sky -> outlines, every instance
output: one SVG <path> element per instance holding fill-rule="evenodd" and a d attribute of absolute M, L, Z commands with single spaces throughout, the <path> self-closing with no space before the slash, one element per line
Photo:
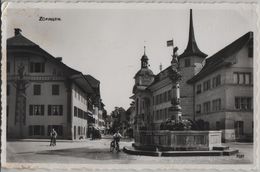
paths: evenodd
<path fill-rule="evenodd" d="M 49 7 L 42 8 L 38 7 L 30 8 L 19 7 L 14 5 L 7 8 L 4 14 L 7 19 L 5 24 L 6 30 L 6 38 L 14 36 L 14 28 L 18 28 L 22 29 L 22 34 L 55 57 L 62 57 L 65 64 L 85 74 L 89 74 L 93 76 L 101 82 L 101 97 L 109 114 L 113 110 L 115 106 L 122 107 L 126 109 L 130 106 L 132 93 L 132 89 L 134 85 L 134 76 L 141 66 L 140 60 L 146 45 L 146 53 L 149 59 L 150 68 L 156 75 L 159 71 L 159 66 L 161 63 L 164 69 L 170 65 L 172 49 L 166 46 L 166 41 L 174 38 L 174 43 L 179 49 L 178 53 L 181 54 L 185 49 L 188 41 L 189 21 L 189 12 L 190 6 L 186 4 L 164 8 L 159 6 L 149 8 L 149 5 L 137 7 L 137 8 L 115 7 L 90 8 L 83 5 L 79 8 L 74 8 L 73 5 L 65 8 L 58 7 L 53 4 Z M 225 8 L 214 6 L 207 7 L 198 5 L 193 8 L 193 21 L 196 41 L 201 51 L 209 55 L 209 57 L 247 32 L 256 30 L 256 16 L 252 7 L 249 3 L 247 7 L 243 6 L 238 8 L 231 7 Z M 62 21 L 39 21 L 40 16 L 45 17 L 58 17 Z"/>

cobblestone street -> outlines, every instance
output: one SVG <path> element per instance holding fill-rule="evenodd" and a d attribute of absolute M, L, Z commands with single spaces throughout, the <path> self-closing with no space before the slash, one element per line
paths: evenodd
<path fill-rule="evenodd" d="M 253 145 L 250 143 L 234 143 L 224 144 L 234 148 L 239 149 L 240 153 L 245 155 L 243 158 L 237 158 L 235 155 L 231 156 L 214 156 L 178 157 L 161 157 L 139 156 L 125 154 L 124 152 L 116 153 L 112 153 L 109 151 L 109 147 L 111 139 L 103 139 L 99 140 L 87 140 L 74 142 L 67 140 L 57 140 L 57 146 L 53 147 L 49 147 L 49 140 L 33 140 L 11 141 L 7 142 L 7 162 L 32 163 L 60 163 L 93 164 L 97 163 L 106 164 L 152 164 L 156 163 L 161 164 L 166 164 L 170 163 L 179 164 L 246 164 L 253 162 Z M 120 147 L 122 148 L 125 146 L 131 146 L 132 142 L 133 141 L 124 139 L 120 143 Z"/>

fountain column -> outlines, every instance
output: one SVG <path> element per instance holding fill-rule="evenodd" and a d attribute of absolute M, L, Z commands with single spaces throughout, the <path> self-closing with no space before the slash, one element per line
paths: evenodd
<path fill-rule="evenodd" d="M 178 48 L 176 46 L 173 51 L 172 59 L 171 64 L 171 68 L 172 68 L 170 76 L 171 79 L 173 84 L 172 91 L 172 98 L 171 102 L 172 106 L 170 109 L 170 113 L 171 119 L 173 119 L 177 121 L 180 121 L 182 116 L 180 102 L 180 85 L 181 75 L 179 71 L 179 65 L 177 52 Z"/>

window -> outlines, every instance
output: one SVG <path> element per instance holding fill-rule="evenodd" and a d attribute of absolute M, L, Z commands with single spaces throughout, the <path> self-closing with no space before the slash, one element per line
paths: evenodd
<path fill-rule="evenodd" d="M 190 67 L 191 66 L 190 59 L 185 59 L 185 67 Z"/>
<path fill-rule="evenodd" d="M 235 97 L 235 109 L 242 110 L 252 110 L 252 98 L 250 97 Z"/>
<path fill-rule="evenodd" d="M 217 75 L 219 76 L 213 77 L 212 89 L 213 88 L 214 88 L 220 85 L 221 85 L 221 75 Z"/>
<path fill-rule="evenodd" d="M 165 118 L 163 119 L 167 119 L 168 118 L 167 109 L 166 107 L 164 110 L 164 112 Z"/>
<path fill-rule="evenodd" d="M 61 125 L 48 125 L 48 134 L 50 134 L 51 130 L 54 129 L 57 133 L 58 136 L 63 136 L 63 126 Z"/>
<path fill-rule="evenodd" d="M 238 72 L 234 72 L 233 76 L 233 80 L 234 84 L 244 84 L 248 85 L 252 84 L 252 80 L 251 76 L 252 77 L 251 73 L 244 73 Z"/>
<path fill-rule="evenodd" d="M 37 84 L 38 85 L 34 85 L 33 88 L 33 94 L 36 95 L 41 95 L 41 85 Z"/>
<path fill-rule="evenodd" d="M 203 90 L 206 91 L 210 89 L 210 80 L 206 80 L 208 81 L 203 82 Z"/>
<path fill-rule="evenodd" d="M 53 71 L 53 75 L 56 75 L 57 73 L 56 68 L 54 68 Z"/>
<path fill-rule="evenodd" d="M 74 106 L 74 116 L 78 116 L 78 111 L 77 107 Z"/>
<path fill-rule="evenodd" d="M 171 90 L 169 90 L 168 93 L 168 101 L 171 101 Z"/>
<path fill-rule="evenodd" d="M 30 65 L 30 72 L 33 73 L 44 73 L 45 71 L 45 63 L 41 62 L 31 62 Z"/>
<path fill-rule="evenodd" d="M 159 120 L 163 119 L 163 111 L 164 110 L 160 109 L 160 113 Z"/>
<path fill-rule="evenodd" d="M 197 85 L 197 94 L 200 94 L 201 92 L 201 84 Z"/>
<path fill-rule="evenodd" d="M 164 102 L 167 102 L 167 92 L 164 92 Z"/>
<path fill-rule="evenodd" d="M 31 116 L 35 115 L 33 116 L 39 116 L 39 115 L 43 116 L 44 114 L 44 105 L 29 105 L 29 115 Z"/>
<path fill-rule="evenodd" d="M 221 129 L 220 124 L 220 122 L 218 121 L 216 121 L 216 130 L 220 130 Z"/>
<path fill-rule="evenodd" d="M 82 134 L 80 132 L 80 126 L 78 126 L 78 135 Z"/>
<path fill-rule="evenodd" d="M 55 84 L 56 85 L 52 85 L 52 95 L 59 95 L 59 85 Z"/>
<path fill-rule="evenodd" d="M 197 105 L 196 106 L 196 113 L 199 114 L 201 113 L 201 105 L 199 104 Z"/>
<path fill-rule="evenodd" d="M 221 109 L 221 99 L 215 99 L 217 100 L 213 100 L 212 103 L 212 111 L 214 112 L 222 110 Z"/>
<path fill-rule="evenodd" d="M 157 110 L 156 113 L 156 120 L 159 120 L 159 110 Z"/>
<path fill-rule="evenodd" d="M 63 106 L 61 105 L 48 105 L 48 115 L 51 116 L 49 115 L 58 116 L 62 116 L 63 114 Z"/>
<path fill-rule="evenodd" d="M 7 96 L 11 95 L 10 94 L 10 86 L 11 85 L 7 84 Z"/>
<path fill-rule="evenodd" d="M 7 73 L 10 73 L 10 62 L 7 62 Z"/>
<path fill-rule="evenodd" d="M 236 138 L 239 137 L 239 136 L 244 134 L 244 122 L 242 121 L 235 121 L 234 124 Z"/>
<path fill-rule="evenodd" d="M 210 125 L 209 122 L 205 121 L 207 122 L 204 122 L 204 128 L 205 130 L 209 130 L 210 129 Z"/>
<path fill-rule="evenodd" d="M 203 112 L 206 113 L 210 112 L 210 101 L 203 103 Z"/>
<path fill-rule="evenodd" d="M 43 125 L 30 125 L 29 128 L 29 136 L 44 136 L 45 134 L 45 130 Z"/>
<path fill-rule="evenodd" d="M 84 115 L 82 110 L 78 108 L 78 116 L 79 118 L 83 118 L 83 114 Z"/>

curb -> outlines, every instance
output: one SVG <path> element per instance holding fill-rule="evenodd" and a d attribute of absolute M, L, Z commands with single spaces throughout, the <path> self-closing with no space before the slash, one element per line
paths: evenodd
<path fill-rule="evenodd" d="M 123 150 L 126 153 L 132 155 L 136 155 L 153 156 L 162 156 L 169 157 L 186 156 L 229 156 L 237 154 L 240 151 L 236 150 L 227 150 L 221 151 L 221 150 L 203 151 L 157 151 L 159 152 L 153 151 L 141 150 L 137 150 L 133 148 L 128 147 L 124 147 Z"/>

